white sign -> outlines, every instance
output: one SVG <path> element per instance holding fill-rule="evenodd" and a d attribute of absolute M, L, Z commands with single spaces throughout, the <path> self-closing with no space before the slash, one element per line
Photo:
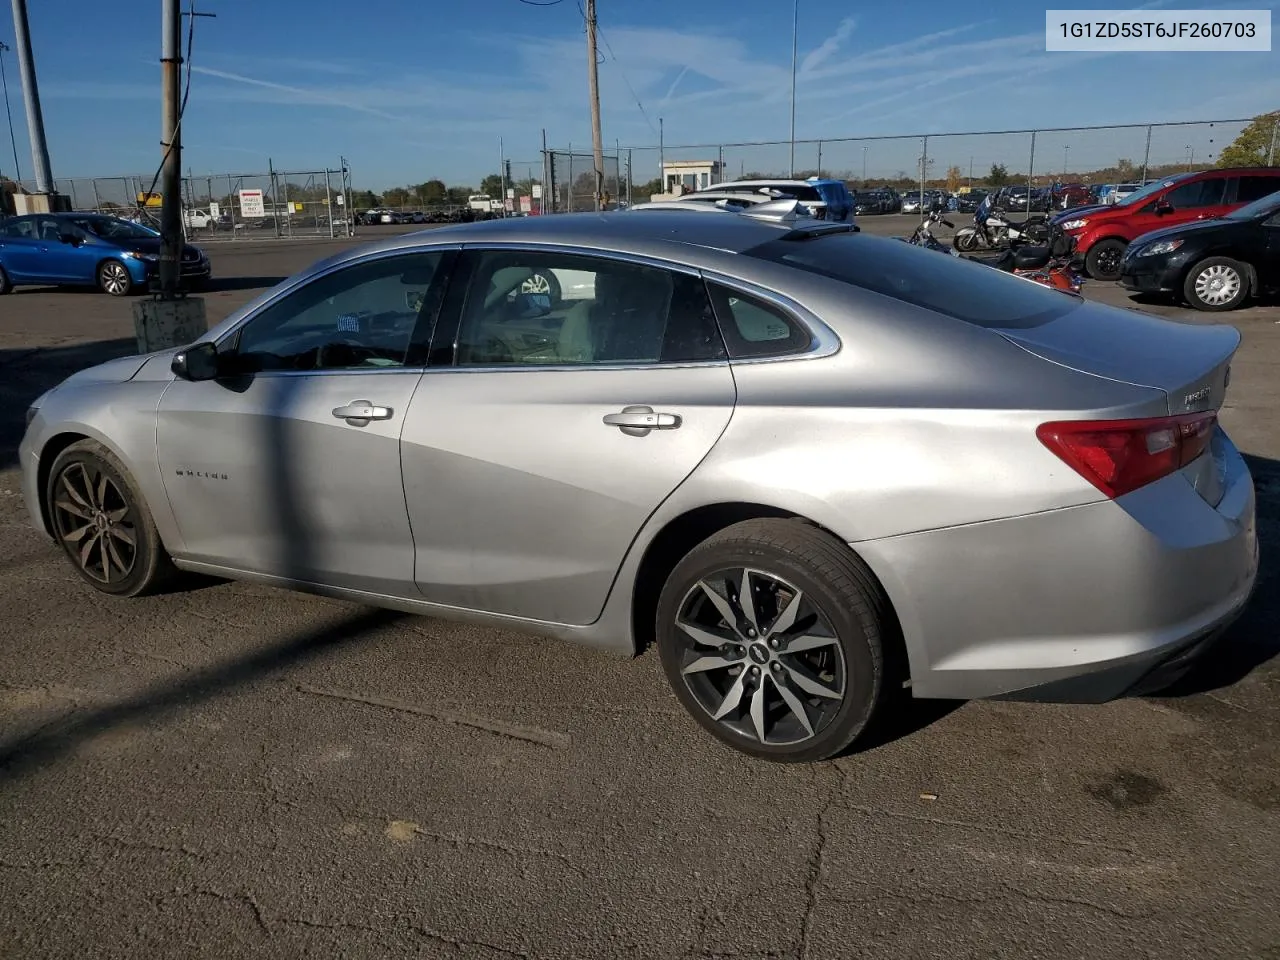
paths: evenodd
<path fill-rule="evenodd" d="M 504 207 L 507 212 L 514 212 L 514 199 L 505 199 L 504 202 Z"/>
<path fill-rule="evenodd" d="M 515 192 L 514 188 L 507 188 L 506 195 L 507 199 L 515 199 Z"/>
<path fill-rule="evenodd" d="M 344 195 L 340 193 L 336 195 L 336 201 L 337 205 L 341 206 L 345 206 L 345 199 Z"/>
<path fill-rule="evenodd" d="M 209 213 L 210 217 L 216 220 L 220 217 L 220 204 L 217 202 L 209 202 Z"/>
<path fill-rule="evenodd" d="M 266 217 L 263 191 L 259 189 L 241 189 L 238 193 L 241 210 L 241 217 L 246 218 L 262 218 Z"/>
<path fill-rule="evenodd" d="M 532 197 L 535 199 L 541 199 L 542 195 L 542 185 L 538 183 L 534 183 L 532 186 Z"/>

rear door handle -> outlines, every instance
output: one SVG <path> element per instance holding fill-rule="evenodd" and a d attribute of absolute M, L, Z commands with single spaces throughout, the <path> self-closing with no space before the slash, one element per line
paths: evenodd
<path fill-rule="evenodd" d="M 354 425 L 362 426 L 373 420 L 386 420 L 392 417 L 392 410 L 388 407 L 374 405 L 369 400 L 356 400 L 346 405 L 335 408 L 331 411 L 334 417 L 345 420 Z"/>
<path fill-rule="evenodd" d="M 682 423 L 681 417 L 675 414 L 655 412 L 649 405 L 632 405 L 625 407 L 621 412 L 606 414 L 603 418 L 604 424 L 620 428 L 623 433 L 634 436 L 645 436 L 653 429 L 677 429 Z"/>

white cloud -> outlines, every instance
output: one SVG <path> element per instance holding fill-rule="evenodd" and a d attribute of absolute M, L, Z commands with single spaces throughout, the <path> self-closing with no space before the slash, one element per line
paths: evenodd
<path fill-rule="evenodd" d="M 800 73 L 808 73 L 815 69 L 836 53 L 857 27 L 857 20 L 853 17 L 847 17 L 841 20 L 835 32 L 830 36 L 818 47 L 806 56 L 800 66 Z"/>

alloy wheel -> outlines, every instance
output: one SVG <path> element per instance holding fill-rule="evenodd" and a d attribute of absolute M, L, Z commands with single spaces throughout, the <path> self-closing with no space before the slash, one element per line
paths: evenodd
<path fill-rule="evenodd" d="M 101 269 L 102 282 L 106 292 L 114 296 L 123 295 L 129 288 L 131 282 L 126 268 L 121 264 L 112 261 L 104 264 Z"/>
<path fill-rule="evenodd" d="M 535 274 L 521 285 L 521 292 L 531 294 L 547 294 L 551 293 L 551 287 L 547 278 L 541 274 Z"/>
<path fill-rule="evenodd" d="M 712 719 L 737 735 L 767 746 L 795 745 L 819 736 L 837 715 L 845 699 L 848 676 L 843 649 L 830 621 L 806 595 L 781 577 L 759 569 L 733 567 L 700 579 L 681 602 L 675 624 L 686 645 L 681 657 L 680 673 L 692 697 Z"/>
<path fill-rule="evenodd" d="M 1115 249 L 1108 248 L 1100 252 L 1097 258 L 1097 263 L 1101 272 L 1108 276 L 1115 274 L 1118 272 L 1122 255 L 1122 251 Z"/>
<path fill-rule="evenodd" d="M 85 462 L 74 462 L 64 469 L 55 485 L 52 506 L 56 533 L 82 571 L 92 579 L 102 583 L 115 583 L 131 575 L 137 559 L 139 533 L 131 505 L 114 480 L 103 470 Z"/>
<path fill-rule="evenodd" d="M 1242 284 L 1242 279 L 1238 271 L 1227 265 L 1219 263 L 1207 267 L 1196 276 L 1194 283 L 1195 294 L 1203 302 L 1211 306 L 1219 306 L 1232 300 L 1239 294 Z"/>

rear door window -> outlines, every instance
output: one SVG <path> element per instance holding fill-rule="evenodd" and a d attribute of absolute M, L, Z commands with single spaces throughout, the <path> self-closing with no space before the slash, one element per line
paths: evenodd
<path fill-rule="evenodd" d="M 1280 176 L 1245 175 L 1238 178 L 1238 185 L 1234 203 L 1250 203 L 1280 190 Z"/>
<path fill-rule="evenodd" d="M 1174 210 L 1191 209 L 1224 203 L 1223 199 L 1227 178 L 1215 177 L 1182 184 L 1165 195 L 1165 199 Z"/>
<path fill-rule="evenodd" d="M 748 250 L 743 254 L 835 279 L 872 292 L 986 328 L 1011 329 L 1036 327 L 1065 315 L 1080 306 L 1081 299 L 978 263 L 937 254 L 932 250 L 864 233 L 837 233 L 803 241 L 775 239 Z"/>

